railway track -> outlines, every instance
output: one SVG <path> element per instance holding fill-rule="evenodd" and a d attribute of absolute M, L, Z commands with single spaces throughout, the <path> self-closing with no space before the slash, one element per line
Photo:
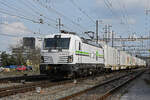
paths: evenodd
<path fill-rule="evenodd" d="M 20 93 L 23 93 L 36 90 L 37 87 L 46 88 L 54 86 L 63 85 L 71 83 L 73 83 L 73 80 L 67 80 L 63 81 L 59 80 L 60 81 L 56 80 L 55 81 L 57 82 L 51 82 L 55 80 L 48 80 L 46 81 L 41 81 L 37 82 L 27 83 L 20 85 L 12 86 L 1 88 L 0 89 L 0 98 L 8 96 L 13 95 Z M 81 81 L 86 79 L 88 78 L 80 78 L 76 80 Z M 59 91 L 62 90 L 66 89 L 64 88 L 60 88 Z"/>
<path fill-rule="evenodd" d="M 134 79 L 143 73 L 145 71 L 140 71 L 142 72 L 132 72 L 129 74 L 118 76 L 114 78 L 103 82 L 92 87 L 88 88 L 84 90 L 64 97 L 59 99 L 60 100 L 71 100 L 69 99 L 74 100 L 104 100 L 109 97 L 112 93 L 116 91 L 121 87 Z"/>
<path fill-rule="evenodd" d="M 84 94 L 89 91 L 98 87 L 99 87 L 99 85 L 97 83 L 101 82 L 100 87 L 101 86 L 107 84 L 105 83 L 110 83 L 116 80 L 116 81 L 126 76 L 128 76 L 129 73 L 135 73 L 138 71 L 133 71 L 131 72 L 122 72 L 124 73 L 118 72 L 102 75 L 99 77 L 97 77 L 97 81 L 96 80 L 92 80 L 91 77 L 89 79 L 87 78 L 82 78 L 78 79 L 78 83 L 76 84 L 73 83 L 73 80 L 68 80 L 57 82 L 48 81 L 44 81 L 29 83 L 24 84 L 20 85 L 7 87 L 3 88 L 0 88 L 0 98 L 4 97 L 7 98 L 7 96 L 13 95 L 15 95 L 11 97 L 13 97 L 18 96 L 14 94 L 16 94 L 21 95 L 20 93 L 24 93 L 22 95 L 26 95 L 34 94 L 41 97 L 42 96 L 41 92 L 39 95 L 38 93 L 36 94 L 35 89 L 36 91 L 37 87 L 41 87 L 41 90 L 45 92 L 44 93 L 43 95 L 47 95 L 48 97 L 46 99 L 49 98 L 52 100 L 60 99 L 61 100 L 68 100 L 74 98 L 76 99 L 76 97 L 80 97 L 80 95 Z M 93 82 L 91 83 L 93 84 L 89 84 L 89 80 Z M 29 98 L 30 100 L 32 97 Z M 115 77 L 118 76 L 117 78 Z M 94 85 L 96 84 L 96 86 Z M 103 88 L 102 90 L 104 90 Z M 27 93 L 25 93 L 26 91 Z M 27 96 L 27 98 L 29 97 Z M 44 98 L 45 100 L 45 96 Z M 27 100 L 29 99 L 25 99 Z"/>
<path fill-rule="evenodd" d="M 29 75 L 31 76 L 23 75 L 25 76 L 20 76 L 10 77 L 0 78 L 0 83 L 4 83 L 17 82 L 21 82 L 21 80 L 28 81 L 33 81 L 44 80 L 48 79 L 48 76 L 44 75 Z"/>
<path fill-rule="evenodd" d="M 53 83 L 49 81 L 45 81 L 30 83 L 22 85 L 12 86 L 10 87 L 0 88 L 0 98 L 8 96 L 17 94 L 18 93 L 23 93 L 31 91 L 36 90 L 37 86 L 38 87 L 44 88 L 53 86 L 58 85 L 65 84 L 73 81 L 70 80 L 69 81 L 57 82 L 53 82 Z"/>
<path fill-rule="evenodd" d="M 62 85 L 62 87 L 58 88 L 51 92 L 51 94 L 54 94 L 60 91 L 65 91 L 65 90 L 74 86 L 75 86 L 73 82 L 73 80 L 69 80 L 57 82 L 51 82 L 50 80 L 48 81 L 44 81 L 29 83 L 24 84 L 20 85 L 12 86 L 8 87 L 0 88 L 0 98 L 8 96 L 13 95 L 20 93 L 23 93 L 36 90 L 37 87 L 41 87 L 43 90 L 43 88 L 47 88 L 49 87 Z M 88 77 L 88 78 L 80 78 L 76 80 L 79 82 L 80 82 L 89 78 L 92 79 L 90 78 L 92 77 Z M 113 75 L 115 73 L 111 73 L 113 77 Z M 63 85 L 68 84 L 65 86 Z M 71 83 L 73 84 L 70 84 Z"/>

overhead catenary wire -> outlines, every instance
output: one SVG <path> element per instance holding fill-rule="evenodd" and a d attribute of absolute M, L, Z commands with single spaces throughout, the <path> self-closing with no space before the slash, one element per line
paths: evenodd
<path fill-rule="evenodd" d="M 53 19 L 49 17 L 45 16 L 45 13 L 44 15 L 41 11 L 40 13 L 40 9 L 35 6 L 31 1 L 27 0 L 26 1 L 25 3 L 23 0 L 18 0 L 21 2 L 26 6 L 31 9 L 34 13 L 42 17 L 55 23 L 57 23 L 56 20 Z"/>
<path fill-rule="evenodd" d="M 45 14 L 44 16 L 42 12 L 43 19 L 44 18 L 45 18 L 57 23 L 57 24 L 59 23 L 55 20 L 45 16 Z M 38 9 L 35 5 L 33 5 L 31 1 L 27 0 L 32 6 L 33 7 L 37 8 Z M 67 29 L 71 30 L 73 29 L 71 29 L 65 25 L 62 26 Z M 53 27 L 57 28 L 54 26 L 53 26 Z M 37 13 L 39 13 L 38 11 Z M 39 8 L 39 10 L 40 10 L 40 9 Z M 51 26 L 51 25 L 50 24 L 50 26 Z"/>
<path fill-rule="evenodd" d="M 129 24 L 128 21 L 129 15 L 126 8 L 126 6 L 122 1 L 123 5 L 121 7 L 121 2 L 119 1 L 117 1 L 119 5 L 122 12 L 123 16 L 128 24 Z"/>
<path fill-rule="evenodd" d="M 145 34 L 147 34 L 150 38 L 150 29 L 149 31 L 150 23 L 149 25 L 150 17 L 150 4 L 149 6 L 150 1 L 148 0 L 146 0 L 145 11 Z M 147 48 L 150 50 L 150 40 L 148 40 L 147 43 Z M 150 56 L 150 52 L 149 50 L 147 57 L 148 56 L 149 58 Z"/>
<path fill-rule="evenodd" d="M 122 17 L 123 19 L 119 19 L 122 21 L 121 22 L 120 24 L 122 24 L 123 20 L 124 18 L 125 20 L 125 21 L 127 25 L 127 30 L 129 30 L 128 32 L 130 32 L 130 27 L 128 18 L 127 17 L 129 17 L 125 6 L 124 4 L 122 9 L 122 7 L 120 1 L 115 0 L 117 1 L 115 2 L 118 2 L 119 5 L 122 13 Z M 118 15 L 113 11 L 113 7 L 112 2 L 111 2 L 107 0 L 103 0 L 108 9 L 109 9 L 114 16 L 118 17 Z M 126 16 L 126 15 L 127 15 L 128 16 Z"/>
<path fill-rule="evenodd" d="M 18 12 L 24 13 L 20 11 L 20 10 L 14 7 L 12 7 L 8 5 L 7 4 L 0 1 L 1 4 L 3 4 L 5 6 L 11 9 L 11 10 L 18 11 Z M 18 15 L 11 14 L 9 13 L 9 15 L 11 15 L 12 16 L 13 15 L 13 16 L 19 17 L 19 18 L 23 18 L 23 19 L 30 20 L 31 21 L 31 18 L 27 18 L 27 16 L 21 14 L 19 14 L 19 16 Z M 57 28 L 49 23 L 47 23 L 48 26 L 50 26 L 56 29 Z M 32 20 L 32 22 L 41 24 L 40 21 L 38 22 L 38 21 L 34 21 Z M 6 14 L 6 12 L 2 11 L 2 13 L 5 13 Z M 34 15 L 36 17 L 38 18 L 38 16 Z M 23 0 L 20 0 L 20 1 L 23 1 Z M 10 12 L 7 10 L 7 12 Z M 2 8 L 0 8 L 1 10 Z M 4 10 L 4 9 L 3 9 Z M 8 13 L 7 13 L 8 14 Z M 39 13 L 38 13 L 39 14 Z M 40 15 L 39 15 L 40 16 Z M 44 17 L 45 18 L 45 17 Z M 39 19 L 40 20 L 40 19 Z"/>
<path fill-rule="evenodd" d="M 9 10 L 5 10 L 1 8 L 0 9 L 0 13 L 1 13 L 11 16 L 20 18 L 26 20 L 30 21 L 34 23 L 41 23 L 38 21 L 36 21 L 30 18 L 28 18 L 24 16 L 20 15 L 22 16 L 18 15 L 12 14 L 7 11 Z"/>
<path fill-rule="evenodd" d="M 112 9 L 112 5 L 109 5 L 111 4 L 107 2 L 109 1 L 103 0 L 105 5 L 110 11 L 113 15 L 114 13 L 116 17 L 116 15 L 113 11 Z"/>
<path fill-rule="evenodd" d="M 0 33 L 1 36 L 12 37 L 13 38 L 24 37 L 25 35 L 26 34 L 22 35 L 18 36 L 20 35 L 12 35 L 8 33 Z M 41 33 L 40 35 L 42 35 Z"/>
<path fill-rule="evenodd" d="M 42 17 L 52 22 L 43 21 L 45 22 L 43 23 L 45 23 L 49 26 L 55 29 L 56 29 L 58 28 L 54 25 L 50 23 L 53 22 L 56 24 L 58 23 L 53 19 L 44 15 L 41 11 L 40 13 L 40 9 L 38 8 L 33 4 L 31 4 L 33 3 L 28 0 L 25 1 L 27 2 L 25 2 L 22 0 L 23 1 L 19 0 L 20 1 L 26 6 L 32 10 L 35 14 L 40 15 L 40 17 Z"/>
<path fill-rule="evenodd" d="M 57 23 L 57 21 L 56 20 L 46 16 L 42 13 L 42 16 L 47 19 Z M 28 2 L 33 6 L 31 7 L 35 7 L 36 10 L 37 8 L 39 12 L 41 10 L 33 4 L 30 0 L 27 0 L 27 2 Z"/>
<path fill-rule="evenodd" d="M 109 0 L 106 0 L 107 4 L 111 7 L 113 7 L 112 4 L 113 3 Z"/>
<path fill-rule="evenodd" d="M 57 14 L 58 15 L 59 15 L 71 22 L 73 24 L 77 26 L 79 30 L 80 28 L 80 31 L 87 31 L 87 29 L 79 24 L 73 21 L 69 18 L 55 9 L 54 8 L 45 6 L 38 0 L 37 1 L 33 0 L 34 2 L 38 2 L 42 7 L 47 8 L 48 12 L 50 10 Z"/>
<path fill-rule="evenodd" d="M 11 38 L 19 37 L 17 35 L 13 35 L 0 33 L 0 35 L 8 37 L 13 37 Z"/>
<path fill-rule="evenodd" d="M 128 27 L 129 33 L 131 28 L 130 26 L 129 17 L 125 4 L 123 4 L 124 13 L 126 14 L 125 20 L 126 20 Z"/>
<path fill-rule="evenodd" d="M 47 25 L 52 27 L 56 29 L 57 29 L 57 27 L 47 22 L 45 22 Z"/>
<path fill-rule="evenodd" d="M 69 0 L 76 8 L 77 6 L 77 9 L 81 12 L 86 16 L 88 17 L 86 18 L 89 18 L 95 25 L 95 20 L 90 16 L 80 7 L 76 4 L 74 0 Z"/>
<path fill-rule="evenodd" d="M 17 15 L 9 13 L 9 11 L 7 10 L 3 10 L 5 9 L 0 8 L 0 13 L 2 13 L 10 16 L 17 17 L 21 19 L 23 19 L 34 23 L 41 24 L 45 24 L 45 23 L 49 26 L 51 26 L 51 27 L 56 29 L 56 27 L 50 24 L 51 23 L 43 22 L 43 20 L 41 19 L 35 20 L 24 16 L 22 15 Z"/>
<path fill-rule="evenodd" d="M 33 16 L 36 17 L 38 16 L 32 14 L 27 11 L 23 10 L 22 12 L 20 8 L 19 9 L 16 7 L 8 5 L 9 3 L 8 4 L 5 0 L 5 3 L 1 1 L 0 0 L 0 4 L 4 5 L 6 7 L 11 9 L 9 10 L 12 10 L 18 13 L 21 13 L 21 15 L 26 16 L 22 14 L 25 14 L 26 11 L 28 13 L 26 14 L 31 17 L 32 15 L 33 18 Z M 30 16 L 30 15 L 31 15 L 31 16 Z"/>
<path fill-rule="evenodd" d="M 58 28 L 55 26 L 57 23 L 57 21 L 51 18 L 44 15 L 43 13 L 39 12 L 41 10 L 35 6 L 31 1 L 27 0 L 26 1 L 26 2 L 32 6 L 29 8 L 34 7 L 31 9 L 33 9 L 35 13 L 42 15 L 40 16 L 51 21 L 55 23 L 55 25 L 50 24 L 49 22 L 44 22 L 47 23 L 47 25 L 52 27 L 56 29 Z M 35 7 L 36 10 L 34 10 Z M 37 10 L 39 11 L 36 11 Z"/>
<path fill-rule="evenodd" d="M 112 2 L 111 2 L 107 0 L 103 0 L 105 5 L 110 11 L 112 14 L 113 15 L 117 17 L 118 17 L 117 13 L 113 11 L 114 8 Z"/>

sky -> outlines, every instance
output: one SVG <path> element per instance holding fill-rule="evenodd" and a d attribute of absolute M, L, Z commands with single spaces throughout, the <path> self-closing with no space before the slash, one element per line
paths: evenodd
<path fill-rule="evenodd" d="M 63 25 L 61 28 L 66 30 L 75 32 L 80 35 L 82 35 L 86 31 L 95 31 L 95 23 L 97 19 L 99 22 L 99 36 L 102 37 L 104 31 L 103 29 L 106 24 L 112 25 L 111 29 L 116 32 L 116 36 L 128 37 L 134 33 L 136 33 L 137 38 L 138 37 L 143 36 L 148 36 L 149 26 L 150 17 L 149 14 L 146 15 L 145 11 L 150 9 L 149 4 L 150 6 L 150 1 L 148 0 L 0 0 L 0 51 L 9 51 L 11 46 L 13 46 L 17 44 L 19 44 L 19 40 L 21 37 L 28 36 L 42 36 L 48 34 L 52 34 L 57 33 L 59 32 L 58 27 L 58 19 L 60 18 Z"/>

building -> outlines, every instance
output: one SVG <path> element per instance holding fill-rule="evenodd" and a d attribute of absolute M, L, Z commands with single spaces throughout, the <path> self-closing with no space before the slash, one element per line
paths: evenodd
<path fill-rule="evenodd" d="M 14 57 L 18 57 L 20 55 L 21 56 L 26 60 L 30 59 L 33 57 L 31 56 L 32 54 L 36 52 L 36 55 L 34 54 L 34 56 L 41 55 L 40 54 L 40 50 L 41 50 L 43 46 L 42 47 L 43 43 L 43 39 L 38 37 L 23 37 L 22 42 L 23 40 L 22 45 L 22 46 L 14 48 L 12 48 L 12 54 Z"/>
<path fill-rule="evenodd" d="M 35 49 L 35 43 L 36 41 L 34 37 L 24 37 L 23 40 L 23 48 L 28 49 Z"/>
<path fill-rule="evenodd" d="M 41 49 L 43 46 L 42 47 L 43 42 L 42 44 L 43 39 L 39 37 L 24 37 L 23 40 L 23 45 L 24 49 L 33 49 L 37 48 Z"/>

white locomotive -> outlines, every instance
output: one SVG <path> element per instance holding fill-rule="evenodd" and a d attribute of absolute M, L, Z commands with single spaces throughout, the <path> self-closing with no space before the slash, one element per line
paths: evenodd
<path fill-rule="evenodd" d="M 69 76 L 80 75 L 82 76 L 94 73 L 97 73 L 107 69 L 112 70 L 117 70 L 130 68 L 134 68 L 138 66 L 143 67 L 141 66 L 146 66 L 146 62 L 138 58 L 132 56 L 123 51 L 119 51 L 116 49 L 104 44 L 97 44 L 91 41 L 87 41 L 86 39 L 81 38 L 78 36 L 74 34 L 68 34 L 60 33 L 62 34 L 57 34 L 46 36 L 43 43 L 43 48 L 41 55 L 41 59 L 40 70 L 41 74 L 49 74 L 55 76 Z"/>

